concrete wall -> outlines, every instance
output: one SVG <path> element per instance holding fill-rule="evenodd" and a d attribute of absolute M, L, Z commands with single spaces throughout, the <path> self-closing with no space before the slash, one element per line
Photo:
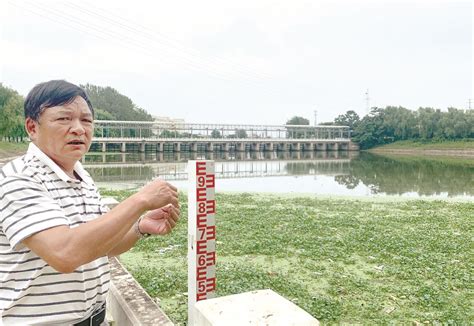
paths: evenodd
<path fill-rule="evenodd" d="M 110 258 L 111 278 L 110 289 L 107 304 L 108 315 L 111 320 L 111 325 L 116 326 L 172 326 L 174 325 L 168 317 L 130 274 L 117 258 Z"/>

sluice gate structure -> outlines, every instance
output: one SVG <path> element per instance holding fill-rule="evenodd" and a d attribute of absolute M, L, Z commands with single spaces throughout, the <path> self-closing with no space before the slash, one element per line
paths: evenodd
<path fill-rule="evenodd" d="M 198 152 L 202 151 L 207 152 L 220 151 L 229 152 L 233 151 L 237 152 L 284 151 L 346 151 L 359 150 L 358 145 L 351 142 L 350 135 L 350 130 L 348 126 L 326 126 L 320 125 L 316 126 L 300 125 L 254 125 L 220 124 L 178 123 L 162 123 L 143 121 L 111 121 L 97 120 L 95 124 L 95 133 L 93 139 L 94 150 L 103 152 L 112 151 L 118 151 L 122 152 L 133 151 L 144 152 L 148 151 L 165 152 Z"/>

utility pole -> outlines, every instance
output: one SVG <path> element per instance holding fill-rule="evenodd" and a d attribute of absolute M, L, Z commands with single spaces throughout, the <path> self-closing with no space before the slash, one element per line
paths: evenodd
<path fill-rule="evenodd" d="M 317 110 L 314 110 L 314 125 L 316 128 L 317 124 Z"/>

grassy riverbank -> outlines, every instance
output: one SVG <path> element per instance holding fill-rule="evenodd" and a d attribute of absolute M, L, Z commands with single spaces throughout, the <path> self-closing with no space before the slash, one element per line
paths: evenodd
<path fill-rule="evenodd" d="M 431 141 L 427 142 L 419 141 L 399 141 L 389 144 L 373 148 L 368 151 L 378 153 L 390 153 L 413 154 L 443 155 L 448 156 L 470 156 L 474 155 L 474 139 L 467 139 L 469 140 L 449 141 Z"/>
<path fill-rule="evenodd" d="M 390 158 L 395 160 L 400 163 L 423 164 L 427 165 L 430 164 L 441 164 L 444 166 L 461 166 L 470 168 L 474 168 L 474 159 L 468 156 L 444 155 L 435 155 L 419 153 L 406 154 L 394 152 L 377 152 L 377 156 L 381 157 Z M 473 151 L 472 151 L 474 156 L 474 149 Z"/>
<path fill-rule="evenodd" d="M 219 296 L 259 289 L 270 288 L 291 300 L 325 324 L 342 323 L 376 324 L 401 323 L 424 323 L 469 324 L 474 322 L 472 307 L 472 268 L 473 263 L 471 239 L 473 229 L 474 203 L 411 200 L 403 201 L 390 201 L 296 197 L 279 197 L 275 195 L 219 194 L 217 198 L 218 206 L 218 264 L 217 268 Z M 187 300 L 187 272 L 186 263 L 187 239 L 186 198 L 182 196 L 182 218 L 173 235 L 147 239 L 141 242 L 129 253 L 122 255 L 121 259 L 134 276 L 152 296 L 160 299 L 161 306 L 178 325 L 185 325 Z M 112 195 L 121 199 L 130 193 L 103 191 L 103 195 Z"/>
<path fill-rule="evenodd" d="M 0 158 L 7 158 L 17 156 L 24 154 L 27 150 L 28 146 L 28 143 L 13 143 L 2 141 L 0 141 Z"/>

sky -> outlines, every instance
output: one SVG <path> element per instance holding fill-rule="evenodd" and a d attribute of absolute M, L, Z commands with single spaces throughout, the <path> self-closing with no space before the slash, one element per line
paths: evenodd
<path fill-rule="evenodd" d="M 89 83 L 101 86 L 111 86 L 153 115 L 184 119 L 190 123 L 282 124 L 295 115 L 319 122 L 330 121 L 349 110 L 365 116 L 368 107 L 402 106 L 413 110 L 423 107 L 467 109 L 470 98 L 474 109 L 473 74 L 473 8 L 471 0 L 226 0 L 175 1 L 69 0 L 0 0 L 0 82 L 24 95 L 37 83 L 52 79 L 64 79 L 77 84 Z"/>

